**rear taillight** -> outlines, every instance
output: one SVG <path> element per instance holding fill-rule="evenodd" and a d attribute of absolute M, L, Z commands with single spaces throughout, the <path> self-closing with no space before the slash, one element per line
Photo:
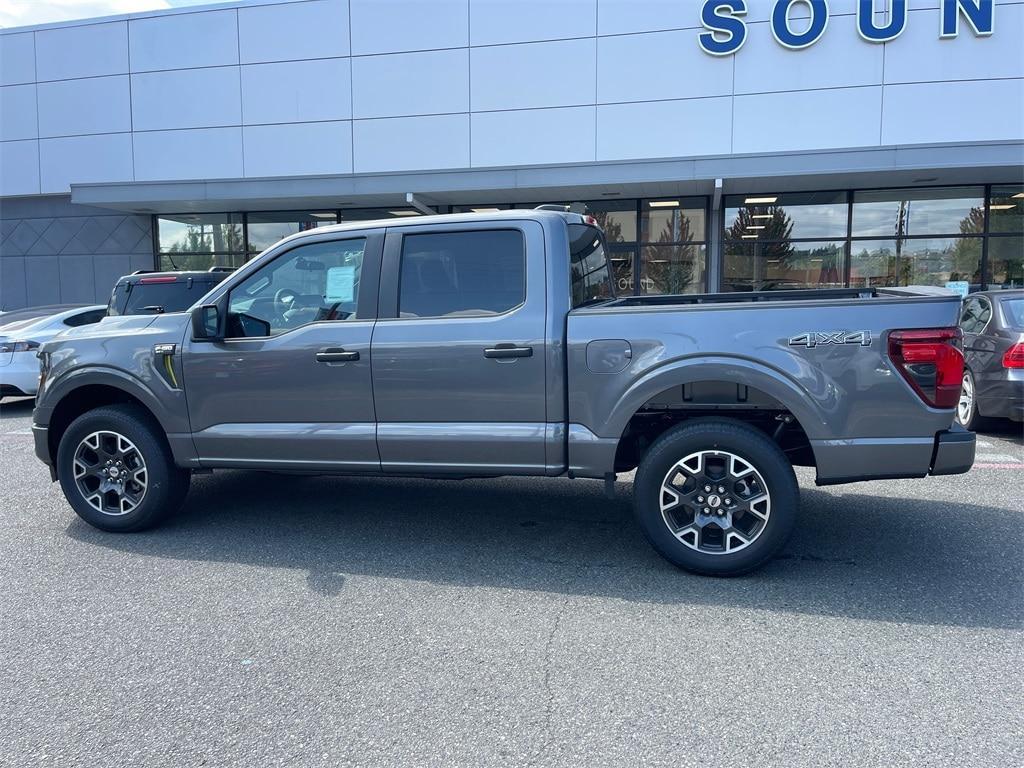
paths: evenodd
<path fill-rule="evenodd" d="M 19 340 L 17 341 L 10 341 L 0 342 L 0 353 L 24 352 L 38 349 L 40 345 L 38 342 L 29 340 Z"/>
<path fill-rule="evenodd" d="M 955 407 L 959 399 L 963 375 L 964 360 L 961 348 L 962 332 L 960 328 L 897 330 L 890 332 L 888 339 L 888 354 L 898 371 L 924 401 L 932 407 L 947 409 Z"/>
<path fill-rule="evenodd" d="M 1004 354 L 1002 360 L 1003 367 L 1009 369 L 1017 369 L 1024 368 L 1024 342 L 1019 342 L 1010 347 Z"/>

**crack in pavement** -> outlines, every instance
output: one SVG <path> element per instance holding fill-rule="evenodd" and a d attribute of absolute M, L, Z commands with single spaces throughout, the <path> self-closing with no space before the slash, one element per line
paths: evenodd
<path fill-rule="evenodd" d="M 534 766 L 552 744 L 552 720 L 554 712 L 554 692 L 551 685 L 552 655 L 555 637 L 559 630 L 563 619 L 569 607 L 570 600 L 567 598 L 562 601 L 546 640 L 543 663 L 543 685 L 545 696 L 544 717 L 541 742 L 539 747 L 527 765 Z"/>

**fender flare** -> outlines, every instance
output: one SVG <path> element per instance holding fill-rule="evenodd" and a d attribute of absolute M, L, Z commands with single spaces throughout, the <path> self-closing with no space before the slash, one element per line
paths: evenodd
<path fill-rule="evenodd" d="M 92 365 L 77 368 L 64 374 L 55 382 L 46 388 L 43 398 L 37 404 L 37 411 L 46 410 L 47 425 L 53 412 L 66 397 L 85 386 L 98 385 L 119 390 L 141 402 L 150 412 L 158 422 L 165 433 L 176 431 L 168 428 L 174 426 L 160 401 L 148 386 L 140 379 L 119 369 L 105 366 Z"/>
<path fill-rule="evenodd" d="M 818 383 L 824 392 L 818 398 L 796 382 L 788 373 L 746 358 L 719 355 L 710 357 L 703 356 L 672 360 L 647 372 L 630 386 L 618 400 L 605 424 L 602 434 L 620 439 L 633 415 L 652 397 L 670 388 L 700 381 L 720 381 L 747 386 L 761 391 L 777 400 L 794 416 L 810 440 L 827 436 L 827 409 L 820 407 L 819 402 L 828 403 L 827 382 L 822 376 Z"/>

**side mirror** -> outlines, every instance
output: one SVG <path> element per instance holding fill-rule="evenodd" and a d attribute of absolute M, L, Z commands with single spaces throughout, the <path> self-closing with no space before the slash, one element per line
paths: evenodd
<path fill-rule="evenodd" d="M 192 337 L 194 341 L 215 341 L 223 339 L 219 306 L 215 304 L 197 306 L 191 313 Z"/>

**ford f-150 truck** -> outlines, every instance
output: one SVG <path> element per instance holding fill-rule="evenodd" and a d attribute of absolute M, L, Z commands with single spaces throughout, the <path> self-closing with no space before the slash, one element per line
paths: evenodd
<path fill-rule="evenodd" d="M 752 570 L 778 551 L 794 527 L 799 499 L 793 465 L 814 466 L 818 484 L 967 472 L 974 459 L 974 434 L 952 424 L 963 371 L 957 297 L 907 289 L 863 289 L 615 298 L 603 234 L 591 217 L 567 211 L 517 210 L 338 225 L 300 233 L 278 243 L 220 283 L 187 312 L 110 319 L 69 332 L 44 346 L 33 430 L 36 449 L 79 517 L 106 531 L 133 531 L 152 526 L 182 503 L 192 473 L 225 468 L 455 478 L 526 475 L 605 479 L 633 470 L 636 519 L 653 546 L 675 565 L 703 574 L 728 575 Z"/>

